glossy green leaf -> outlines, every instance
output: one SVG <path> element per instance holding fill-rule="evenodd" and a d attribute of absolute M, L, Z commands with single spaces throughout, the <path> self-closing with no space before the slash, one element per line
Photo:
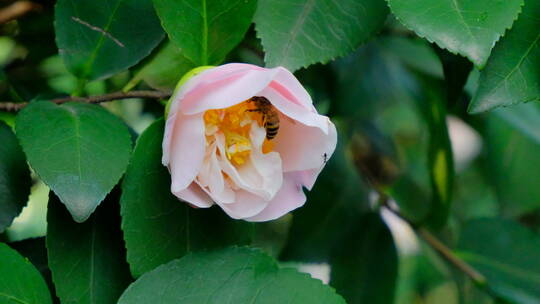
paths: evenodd
<path fill-rule="evenodd" d="M 131 142 L 129 133 L 125 125 L 116 117 L 100 106 L 80 103 L 69 103 L 59 106 L 49 102 L 40 101 L 31 103 L 18 114 L 16 124 L 16 133 L 31 166 L 42 180 L 57 194 L 68 209 L 76 221 L 81 222 L 87 219 L 97 206 L 118 181 L 124 172 L 127 166 L 131 149 Z"/>
<path fill-rule="evenodd" d="M 540 266 L 540 237 L 517 223 L 510 220 L 494 218 L 469 221 L 463 228 L 458 246 L 459 256 L 469 263 L 487 278 L 487 287 L 495 294 L 513 303 L 531 304 L 540 302 Z"/>
<path fill-rule="evenodd" d="M 155 7 L 164 28 L 172 42 L 179 48 L 182 54 L 197 66 L 208 65 L 216 65 L 222 62 L 227 54 L 242 40 L 252 21 L 252 17 L 256 8 L 257 0 L 201 0 L 197 1 L 183 0 L 154 0 Z"/>
<path fill-rule="evenodd" d="M 350 303 L 393 304 L 397 278 L 398 258 L 392 235 L 378 214 L 365 214 L 349 231 L 343 242 L 334 248 L 331 263 L 331 279 L 330 284 Z"/>
<path fill-rule="evenodd" d="M 367 207 L 367 190 L 354 168 L 352 161 L 347 155 L 344 137 L 338 139 L 338 145 L 332 157 L 325 166 L 312 190 L 306 193 L 307 199 L 305 206 L 294 211 L 293 218 L 286 244 L 281 254 L 280 259 L 291 261 L 304 261 L 319 262 L 328 260 L 335 245 L 343 238 L 350 227 L 355 225 Z M 338 135 L 344 130 L 338 126 Z"/>
<path fill-rule="evenodd" d="M 28 238 L 20 241 L 10 242 L 9 246 L 31 262 L 34 267 L 38 270 L 44 279 L 46 283 L 53 298 L 53 303 L 57 303 L 55 300 L 57 299 L 55 293 L 54 286 L 52 282 L 52 277 L 51 272 L 48 266 L 47 254 L 46 241 L 45 237 L 37 237 L 33 238 Z"/>
<path fill-rule="evenodd" d="M 107 77 L 124 70 L 135 64 L 148 55 L 161 40 L 164 34 L 154 10 L 151 0 L 59 0 L 56 5 L 55 12 L 55 25 L 56 41 L 61 55 L 69 71 L 81 79 L 93 80 Z"/>
<path fill-rule="evenodd" d="M 269 67 L 283 66 L 292 71 L 320 62 L 324 63 L 335 58 L 352 52 L 379 30 L 385 22 L 388 9 L 384 0 L 342 0 L 338 1 L 326 0 L 286 0 L 282 1 L 266 0 L 260 0 L 255 18 L 257 34 L 261 39 L 265 52 L 265 62 Z"/>
<path fill-rule="evenodd" d="M 129 83 L 136 84 L 142 80 L 153 88 L 166 91 L 173 91 L 181 77 L 187 72 L 196 67 L 193 63 L 184 57 L 178 48 L 174 44 L 169 41 L 166 41 L 152 58 L 136 73 L 134 78 Z"/>
<path fill-rule="evenodd" d="M 116 193 L 112 193 L 96 211 L 87 222 L 81 224 L 73 222 L 70 215 L 61 204 L 57 197 L 51 194 L 49 201 L 47 218 L 48 228 L 46 242 L 47 246 L 49 266 L 51 270 L 56 291 L 63 304 L 101 304 L 116 303 L 120 295 L 130 282 L 129 268 L 125 260 L 125 251 L 120 228 L 118 201 Z"/>
<path fill-rule="evenodd" d="M 50 294 L 46 284 L 39 272 L 29 261 L 5 244 L 0 243 L 0 303 L 11 304 L 48 304 L 52 303 Z"/>
<path fill-rule="evenodd" d="M 506 0 L 502 1 L 484 0 L 388 0 L 388 4 L 394 14 L 404 25 L 413 30 L 420 36 L 438 44 L 442 48 L 469 58 L 474 64 L 480 67 L 484 66 L 494 45 L 517 18 L 523 4 L 523 0 Z"/>
<path fill-rule="evenodd" d="M 540 10 L 540 2 L 533 0 L 526 0 L 523 11 L 511 30 L 501 40 L 495 47 L 489 60 L 479 79 L 479 86 L 468 110 L 471 114 L 489 110 L 501 106 L 506 106 L 518 103 L 540 100 L 540 44 L 540 20 L 537 15 Z"/>
<path fill-rule="evenodd" d="M 252 223 L 230 219 L 223 211 L 216 207 L 208 209 L 196 209 L 181 201 L 170 193 L 170 175 L 165 167 L 161 164 L 162 150 L 161 146 L 163 135 L 164 123 L 162 119 L 152 124 L 139 138 L 122 186 L 121 208 L 122 218 L 122 227 L 128 253 L 127 257 L 133 276 L 138 276 L 160 265 L 180 257 L 193 250 L 210 249 L 222 247 L 233 244 L 249 244 L 253 231 Z"/>
<path fill-rule="evenodd" d="M 333 289 L 312 278 L 293 269 L 280 269 L 274 260 L 259 250 L 247 248 L 231 248 L 219 251 L 194 253 L 161 266 L 141 277 L 127 289 L 120 299 L 118 303 L 123 304 L 152 303 L 157 302 L 164 304 L 179 304 L 184 303 L 195 304 L 202 303 L 294 303 L 329 304 L 345 302 Z"/>
<path fill-rule="evenodd" d="M 2 122 L 0 122 L 0 214 L 0 233 L 4 231 L 11 223 L 15 217 L 19 214 L 26 203 L 30 192 L 31 181 L 30 174 L 23 152 L 11 128 Z"/>

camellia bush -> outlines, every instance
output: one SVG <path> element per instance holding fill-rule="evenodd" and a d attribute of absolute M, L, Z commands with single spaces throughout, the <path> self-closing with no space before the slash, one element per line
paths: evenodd
<path fill-rule="evenodd" d="M 0 291 L 0 304 L 306 303 L 437 304 L 540 303 L 540 26 L 540 0 L 26 0 L 0 1 Z"/>

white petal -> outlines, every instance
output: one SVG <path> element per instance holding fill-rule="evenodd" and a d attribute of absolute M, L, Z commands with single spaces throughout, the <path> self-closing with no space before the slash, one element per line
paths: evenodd
<path fill-rule="evenodd" d="M 211 198 L 197 185 L 197 184 L 193 183 L 185 189 L 173 193 L 176 197 L 193 205 L 200 208 L 206 208 L 210 207 L 214 204 Z"/>
<path fill-rule="evenodd" d="M 208 149 L 205 159 L 200 172 L 197 178 L 197 183 L 215 202 L 224 203 L 232 203 L 235 199 L 235 194 L 225 182 L 221 167 L 217 158 L 216 152 L 217 150 L 216 145 L 214 142 Z"/>

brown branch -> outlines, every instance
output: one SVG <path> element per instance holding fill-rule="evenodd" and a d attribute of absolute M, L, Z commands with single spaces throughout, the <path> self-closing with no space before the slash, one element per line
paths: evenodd
<path fill-rule="evenodd" d="M 485 277 L 471 266 L 464 261 L 460 259 L 445 245 L 432 234 L 427 230 L 423 228 L 418 228 L 416 230 L 420 237 L 449 262 L 472 279 L 476 284 L 483 285 L 486 283 Z"/>
<path fill-rule="evenodd" d="M 444 259 L 466 275 L 477 284 L 481 286 L 485 285 L 487 279 L 479 272 L 470 265 L 456 256 L 449 248 L 426 229 L 418 226 L 413 223 L 405 217 L 398 211 L 391 207 L 388 203 L 389 197 L 385 194 L 378 190 L 379 198 L 379 204 L 386 209 L 391 212 L 410 225 L 419 236 L 431 247 L 441 255 Z"/>
<path fill-rule="evenodd" d="M 16 19 L 32 11 L 41 9 L 41 5 L 34 3 L 30 1 L 18 1 L 13 3 L 8 6 L 1 9 L 0 12 L 0 25 Z"/>
<path fill-rule="evenodd" d="M 172 95 L 168 92 L 154 91 L 132 91 L 128 92 L 116 92 L 103 95 L 84 97 L 68 97 L 58 98 L 50 100 L 52 102 L 58 104 L 62 104 L 68 102 L 74 101 L 97 104 L 98 103 L 116 100 L 134 98 L 155 99 L 159 100 L 168 98 Z M 16 103 L 12 102 L 0 102 L 0 111 L 17 111 L 25 107 L 29 102 Z"/>

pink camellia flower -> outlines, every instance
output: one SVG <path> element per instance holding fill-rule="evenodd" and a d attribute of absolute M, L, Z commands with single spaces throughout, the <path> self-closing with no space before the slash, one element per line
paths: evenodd
<path fill-rule="evenodd" d="M 172 180 L 171 190 L 174 195 L 194 206 L 204 208 L 217 204 L 232 218 L 250 221 L 265 221 L 275 219 L 303 205 L 307 201 L 302 188 L 311 189 L 318 175 L 336 147 L 337 136 L 335 126 L 327 117 L 318 114 L 309 95 L 292 73 L 281 67 L 269 69 L 247 64 L 234 63 L 206 69 L 179 86 L 171 98 L 163 142 L 163 152 L 162 163 L 168 167 Z"/>

